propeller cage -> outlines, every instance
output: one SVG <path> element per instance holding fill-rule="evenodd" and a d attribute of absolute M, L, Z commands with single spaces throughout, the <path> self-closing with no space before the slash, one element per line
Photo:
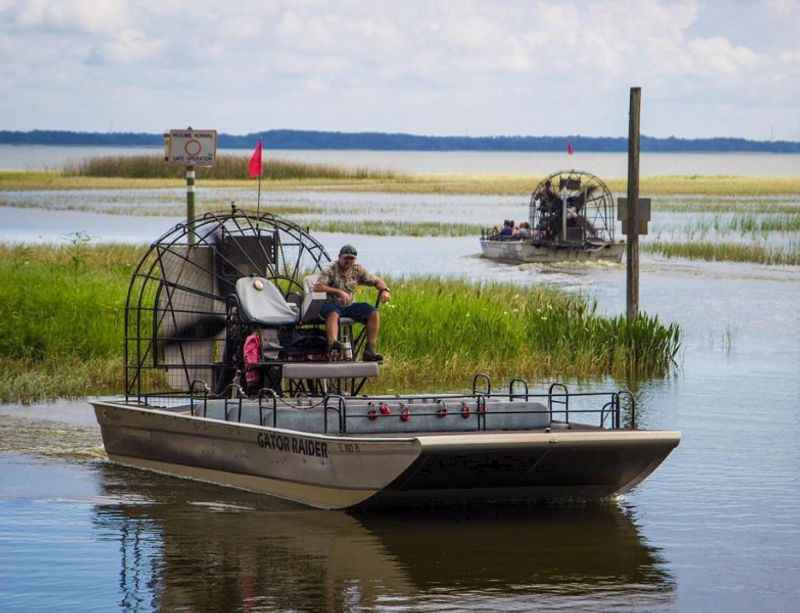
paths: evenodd
<path fill-rule="evenodd" d="M 614 242 L 616 215 L 616 203 L 610 191 L 604 182 L 593 174 L 575 170 L 555 172 L 540 182 L 531 195 L 529 210 L 529 224 L 539 243 L 546 244 L 550 243 L 580 245 L 589 242 Z"/>
<path fill-rule="evenodd" d="M 202 382 L 213 390 L 222 391 L 231 382 L 240 362 L 241 345 L 249 324 L 240 315 L 235 283 L 243 277 L 262 277 L 276 287 L 288 304 L 300 304 L 304 291 L 303 278 L 319 273 L 331 260 L 323 245 L 297 224 L 270 214 L 256 216 L 236 209 L 228 214 L 208 213 L 187 224 L 179 224 L 152 244 L 132 274 L 125 310 L 124 371 L 126 399 L 137 399 L 146 404 L 149 397 L 192 394 Z"/>

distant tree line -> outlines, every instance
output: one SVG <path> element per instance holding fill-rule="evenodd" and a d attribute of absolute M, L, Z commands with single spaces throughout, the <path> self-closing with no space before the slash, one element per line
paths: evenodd
<path fill-rule="evenodd" d="M 557 136 L 426 136 L 398 133 L 365 132 L 355 133 L 294 130 L 270 130 L 246 135 L 220 134 L 218 144 L 220 148 L 251 149 L 258 138 L 263 139 L 265 147 L 275 149 L 313 149 L 431 151 L 564 151 L 570 143 L 577 152 L 627 152 L 627 137 L 590 137 L 577 135 Z M 163 142 L 162 134 L 119 132 L 106 133 L 36 130 L 27 132 L 15 131 L 0 131 L 0 144 L 111 146 L 161 146 Z M 739 138 L 718 138 L 686 139 L 673 137 L 661 138 L 641 136 L 641 150 L 648 152 L 747 152 L 800 153 L 800 142 L 784 141 L 757 141 Z"/>

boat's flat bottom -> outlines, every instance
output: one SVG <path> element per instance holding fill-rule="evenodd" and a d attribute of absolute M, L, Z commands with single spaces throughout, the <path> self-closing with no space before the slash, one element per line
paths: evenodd
<path fill-rule="evenodd" d="M 508 263 L 538 263 L 542 264 L 572 261 L 595 261 L 599 260 L 620 263 L 624 252 L 624 243 L 610 243 L 588 247 L 565 244 L 548 244 L 532 243 L 525 241 L 493 241 L 481 240 L 482 254 L 485 258 Z"/>

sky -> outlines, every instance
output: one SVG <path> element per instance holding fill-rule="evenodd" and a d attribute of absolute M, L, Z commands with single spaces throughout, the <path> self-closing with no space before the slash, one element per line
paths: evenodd
<path fill-rule="evenodd" d="M 613 0 L 605 1 L 507 0 L 466 1 L 394 0 L 348 1 L 198 0 L 0 0 L 0 130 L 158 131 L 189 126 L 238 134 L 274 129 L 401 132 L 435 135 L 546 135 L 627 136 L 629 87 L 642 86 L 642 133 L 659 137 L 739 137 L 763 140 L 800 140 L 800 0 L 703 1 Z"/>

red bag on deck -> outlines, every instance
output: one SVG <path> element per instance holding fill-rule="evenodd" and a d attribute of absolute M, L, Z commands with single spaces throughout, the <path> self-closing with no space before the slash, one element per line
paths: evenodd
<path fill-rule="evenodd" d="M 243 355 L 245 367 L 245 378 L 247 386 L 260 384 L 261 380 L 261 371 L 255 366 L 260 362 L 261 348 L 261 339 L 259 333 L 255 332 L 246 337 L 243 348 Z"/>

